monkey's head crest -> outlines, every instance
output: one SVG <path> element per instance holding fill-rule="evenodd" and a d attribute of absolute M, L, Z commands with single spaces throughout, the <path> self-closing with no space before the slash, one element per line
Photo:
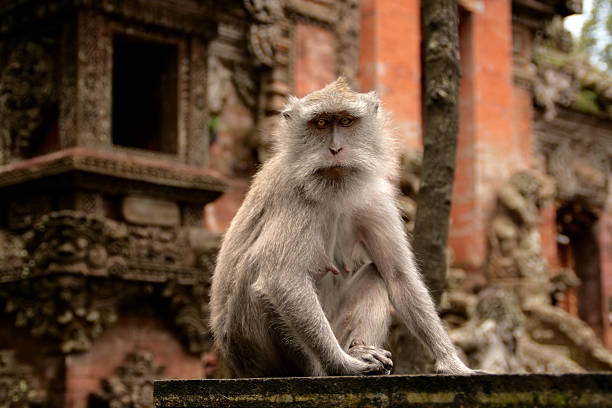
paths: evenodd
<path fill-rule="evenodd" d="M 308 121 L 318 114 L 324 113 L 346 112 L 355 117 L 358 118 L 371 114 L 375 115 L 379 109 L 380 102 L 375 92 L 363 93 L 359 93 L 352 90 L 345 76 L 340 76 L 337 80 L 327 85 L 323 88 L 300 98 L 291 95 L 285 108 L 282 112 L 282 116 L 286 119 L 290 119 L 296 116 Z"/>

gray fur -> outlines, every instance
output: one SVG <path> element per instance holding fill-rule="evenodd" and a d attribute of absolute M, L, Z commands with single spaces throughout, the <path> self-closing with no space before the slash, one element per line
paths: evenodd
<path fill-rule="evenodd" d="M 389 352 L 381 348 L 388 334 L 390 301 L 404 322 L 436 356 L 438 372 L 457 374 L 472 372 L 460 360 L 438 317 L 431 299 L 416 268 L 396 204 L 396 191 L 392 183 L 396 170 L 391 137 L 386 130 L 386 118 L 376 94 L 355 94 L 342 78 L 322 89 L 300 99 L 291 98 L 282 116 L 274 155 L 259 171 L 245 200 L 226 233 L 214 273 L 211 294 L 211 325 L 217 348 L 235 376 L 348 375 L 388 373 L 392 365 Z M 327 118 L 329 125 L 322 130 L 316 126 L 318 118 Z M 355 119 L 349 126 L 340 126 L 342 117 Z"/>

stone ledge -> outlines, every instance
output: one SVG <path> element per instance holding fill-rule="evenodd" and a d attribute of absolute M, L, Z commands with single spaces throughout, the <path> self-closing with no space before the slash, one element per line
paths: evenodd
<path fill-rule="evenodd" d="M 612 374 L 514 374 L 508 375 L 440 376 L 430 375 L 408 376 L 400 375 L 361 377 L 334 377 L 198 380 L 172 380 L 156 381 L 154 385 L 154 405 L 158 408 L 191 407 L 365 407 L 582 407 L 612 407 Z"/>

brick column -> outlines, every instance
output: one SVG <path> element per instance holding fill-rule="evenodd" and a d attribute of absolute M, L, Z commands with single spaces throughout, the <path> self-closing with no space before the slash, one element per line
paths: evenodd
<path fill-rule="evenodd" d="M 420 4 L 420 0 L 362 0 L 361 5 L 361 42 L 359 82 L 363 91 L 375 90 L 383 100 L 384 108 L 393 114 L 393 124 L 398 129 L 402 147 L 414 148 L 422 146 L 421 131 L 421 109 Z"/>
<path fill-rule="evenodd" d="M 463 13 L 460 25 L 460 46 L 462 70 L 462 81 L 460 91 L 460 123 L 456 177 L 453 195 L 449 244 L 454 251 L 455 263 L 469 269 L 476 269 L 483 265 L 486 255 L 486 232 L 488 221 L 495 204 L 495 193 L 514 171 L 522 166 L 521 152 L 515 139 L 514 116 L 514 90 L 513 86 L 511 0 L 483 2 L 482 7 Z"/>

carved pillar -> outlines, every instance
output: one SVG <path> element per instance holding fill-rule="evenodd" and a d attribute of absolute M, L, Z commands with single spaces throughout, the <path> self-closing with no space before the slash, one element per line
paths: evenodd
<path fill-rule="evenodd" d="M 77 18 L 77 81 L 76 100 L 71 102 L 76 104 L 77 144 L 80 146 L 97 147 L 111 144 L 111 112 L 112 104 L 111 97 L 112 91 L 111 84 L 112 62 L 112 42 L 110 28 L 104 21 L 104 16 L 92 11 L 79 11 Z"/>

